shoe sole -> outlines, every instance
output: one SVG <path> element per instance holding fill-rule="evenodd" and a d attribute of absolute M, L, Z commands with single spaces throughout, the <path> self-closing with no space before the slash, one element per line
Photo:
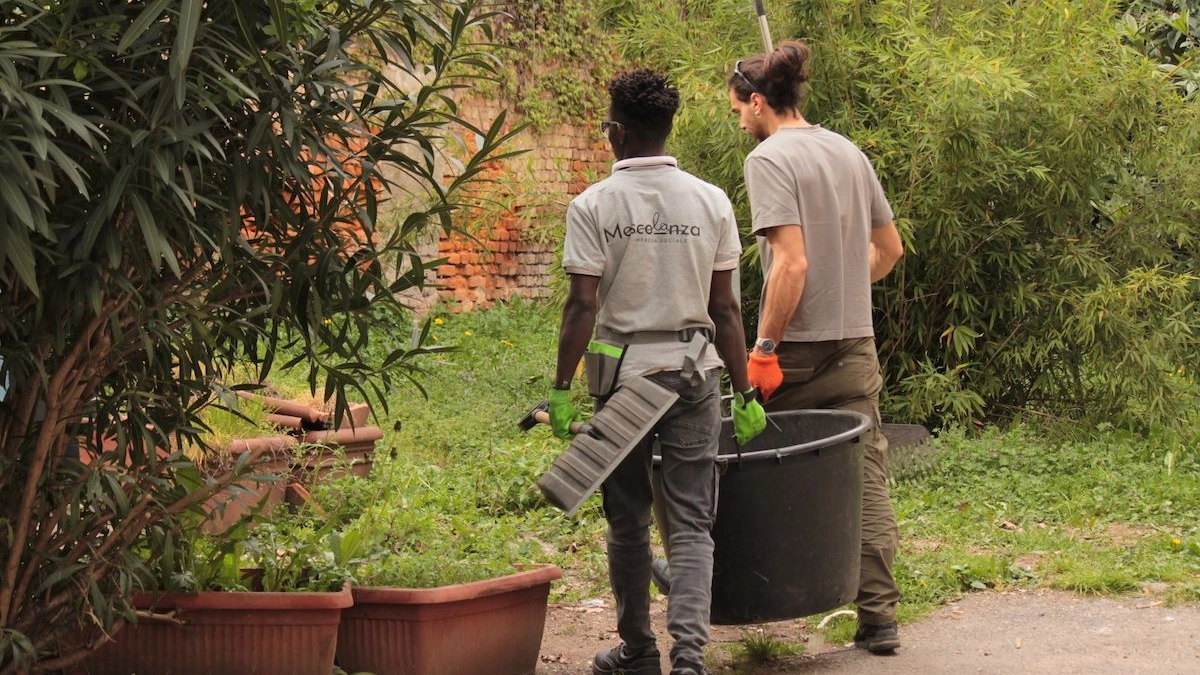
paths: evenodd
<path fill-rule="evenodd" d="M 889 654 L 893 652 L 901 646 L 899 638 L 892 638 L 892 639 L 872 641 L 855 641 L 855 647 L 866 650 L 873 654 Z"/>
<path fill-rule="evenodd" d="M 656 664 L 652 666 L 647 665 L 629 669 L 624 669 L 620 668 L 613 670 L 605 670 L 597 669 L 594 665 L 591 671 L 593 675 L 662 675 L 660 665 Z"/>
<path fill-rule="evenodd" d="M 591 671 L 592 675 L 663 675 L 659 661 L 659 657 L 655 657 L 653 662 L 642 663 L 630 668 L 600 669 L 593 663 Z"/>

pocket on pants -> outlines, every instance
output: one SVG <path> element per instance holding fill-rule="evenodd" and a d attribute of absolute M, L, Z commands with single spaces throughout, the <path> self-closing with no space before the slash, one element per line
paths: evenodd
<path fill-rule="evenodd" d="M 781 367 L 781 371 L 783 375 L 783 382 L 787 384 L 801 384 L 806 383 L 813 379 L 817 370 L 812 367 Z"/>

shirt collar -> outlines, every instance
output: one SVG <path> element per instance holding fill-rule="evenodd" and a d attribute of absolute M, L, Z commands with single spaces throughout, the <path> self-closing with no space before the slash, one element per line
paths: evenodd
<path fill-rule="evenodd" d="M 672 156 L 662 156 L 635 157 L 622 160 L 615 162 L 612 166 L 613 173 L 626 169 L 635 168 L 641 168 L 657 166 L 663 166 L 678 167 L 677 160 Z"/>

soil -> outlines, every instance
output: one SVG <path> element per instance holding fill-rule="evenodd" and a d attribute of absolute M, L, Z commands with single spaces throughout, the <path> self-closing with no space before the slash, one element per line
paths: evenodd
<path fill-rule="evenodd" d="M 843 644 L 826 644 L 818 627 L 803 619 L 751 626 L 714 626 L 707 664 L 714 675 L 849 675 L 885 673 L 901 675 L 1200 675 L 1200 606 L 1168 606 L 1152 594 L 1115 598 L 1082 597 L 1057 590 L 971 593 L 910 624 L 899 626 L 903 646 L 893 655 L 879 657 Z M 541 675 L 590 675 L 590 661 L 596 652 L 618 643 L 610 599 L 550 605 L 537 672 Z M 805 643 L 804 653 L 765 664 L 751 664 L 734 656 L 735 648 L 751 630 L 790 644 Z M 665 674 L 670 668 L 665 656 L 671 644 L 664 625 L 665 600 L 659 598 L 652 607 Z"/>

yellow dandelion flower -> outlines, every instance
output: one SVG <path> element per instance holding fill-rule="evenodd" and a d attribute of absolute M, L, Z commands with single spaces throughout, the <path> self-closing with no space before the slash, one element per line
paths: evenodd
<path fill-rule="evenodd" d="M 501 340 L 500 343 L 505 346 L 511 348 L 515 347 L 515 343 L 512 342 L 508 340 Z"/>
<path fill-rule="evenodd" d="M 473 335 L 473 332 L 469 330 L 467 330 L 463 332 L 464 336 L 465 336 L 469 337 Z"/>
<path fill-rule="evenodd" d="M 1176 546 L 1180 546 L 1183 542 L 1181 540 L 1177 538 L 1173 538 L 1171 541 L 1172 544 Z"/>
<path fill-rule="evenodd" d="M 334 321 L 330 318 L 325 318 L 323 321 L 324 325 L 332 325 Z"/>
<path fill-rule="evenodd" d="M 434 324 L 440 326 L 444 324 L 444 320 L 439 317 L 434 319 Z"/>

